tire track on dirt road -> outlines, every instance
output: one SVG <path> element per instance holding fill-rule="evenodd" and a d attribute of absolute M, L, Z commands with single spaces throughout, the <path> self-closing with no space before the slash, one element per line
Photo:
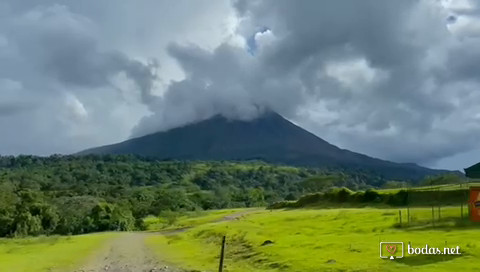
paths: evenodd
<path fill-rule="evenodd" d="M 75 272 L 182 272 L 184 271 L 167 266 L 159 261 L 145 244 L 145 239 L 154 234 L 135 232 L 130 232 L 128 233 L 121 233 L 119 237 L 115 238 L 107 245 L 105 250 L 97 254 L 85 265 L 79 269 L 75 270 Z"/>

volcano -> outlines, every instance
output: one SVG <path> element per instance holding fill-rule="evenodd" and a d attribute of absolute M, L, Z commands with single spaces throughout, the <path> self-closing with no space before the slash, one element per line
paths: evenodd
<path fill-rule="evenodd" d="M 127 140 L 120 143 L 93 148 L 81 152 L 76 155 L 97 154 L 131 154 L 164 160 L 204 160 L 239 161 L 260 160 L 270 163 L 297 166 L 338 168 L 356 170 L 364 170 L 378 175 L 386 179 L 407 180 L 419 180 L 426 176 L 444 173 L 450 171 L 429 169 L 412 163 L 397 163 L 370 157 L 362 154 L 343 149 L 333 145 L 287 120 L 277 113 L 269 112 L 256 119 L 248 121 L 231 120 L 219 115 L 203 121 L 165 131 Z"/>

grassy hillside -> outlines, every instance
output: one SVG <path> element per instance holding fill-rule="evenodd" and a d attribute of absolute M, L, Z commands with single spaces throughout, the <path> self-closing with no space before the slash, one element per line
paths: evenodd
<path fill-rule="evenodd" d="M 480 254 L 480 241 L 474 238 L 480 234 L 478 226 L 455 227 L 446 223 L 458 214 L 459 207 L 449 207 L 442 210 L 444 222 L 443 227 L 433 227 L 427 219 L 424 224 L 411 227 L 398 228 L 398 209 L 369 209 L 289 210 L 259 211 L 246 215 L 242 219 L 226 222 L 208 223 L 175 235 L 150 237 L 149 245 L 166 259 L 182 267 L 206 271 L 216 271 L 218 267 L 218 259 L 222 235 L 227 235 L 226 260 L 226 271 L 232 272 L 257 271 L 379 271 L 453 271 L 460 268 L 464 271 L 477 271 Z M 380 241 L 411 242 L 412 246 L 419 247 L 429 246 L 442 248 L 446 245 L 450 247 L 460 246 L 461 255 L 409 255 L 405 253 L 405 258 L 392 261 L 379 258 L 379 245 Z M 416 216 L 428 218 L 431 209 L 417 209 Z M 274 242 L 262 246 L 267 241 Z"/>

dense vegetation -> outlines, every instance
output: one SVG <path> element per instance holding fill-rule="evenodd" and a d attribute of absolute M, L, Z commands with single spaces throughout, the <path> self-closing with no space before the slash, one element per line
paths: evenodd
<path fill-rule="evenodd" d="M 354 207 L 377 206 L 403 207 L 412 206 L 420 207 L 425 206 L 465 205 L 468 201 L 468 187 L 462 184 L 444 190 L 439 187 L 422 189 L 418 188 L 408 189 L 403 189 L 392 191 L 380 191 L 369 189 L 365 191 L 360 191 L 356 192 L 352 191 L 347 188 L 333 188 L 327 191 L 314 193 L 305 195 L 294 201 L 282 201 L 269 205 L 269 209 L 292 208 L 300 208 L 316 206 L 329 207 L 339 207 L 343 206 Z M 443 179 L 441 176 L 439 179 Z"/>
<path fill-rule="evenodd" d="M 126 155 L 114 155 L 62 156 L 56 155 L 48 157 L 20 156 L 0 157 L 0 236 L 19 236 L 45 234 L 75 234 L 111 230 L 125 230 L 140 229 L 144 227 L 143 218 L 149 215 L 160 216 L 170 216 L 172 212 L 243 207 L 262 206 L 285 200 L 294 200 L 305 194 L 328 190 L 332 187 L 345 187 L 355 190 L 363 190 L 384 185 L 393 187 L 405 184 L 400 182 L 387 182 L 380 177 L 360 171 L 350 172 L 328 169 L 300 168 L 267 164 L 260 162 L 189 162 L 161 161 Z"/>
<path fill-rule="evenodd" d="M 334 173 L 332 171 L 269 165 L 258 162 L 243 163 L 221 162 L 185 162 L 159 161 L 124 155 L 115 156 L 111 155 L 99 156 L 53 156 L 49 157 L 19 156 L 0 157 L 0 236 L 16 236 L 46 234 L 76 234 L 108 230 L 128 230 L 142 228 L 142 218 L 148 215 L 159 215 L 167 211 L 185 211 L 201 209 L 213 209 L 258 206 L 286 199 L 293 200 L 305 193 L 318 191 L 333 185 L 344 186 L 352 188 L 368 188 L 367 181 L 380 183 L 382 180 L 371 178 L 368 174 L 358 173 L 350 175 Z"/>

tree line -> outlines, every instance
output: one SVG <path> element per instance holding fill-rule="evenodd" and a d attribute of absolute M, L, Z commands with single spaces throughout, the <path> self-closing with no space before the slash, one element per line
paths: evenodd
<path fill-rule="evenodd" d="M 45 234 L 79 234 L 99 231 L 116 230 L 132 230 L 144 228 L 142 219 L 149 215 L 159 216 L 166 211 L 186 211 L 242 207 L 263 206 L 284 200 L 294 200 L 305 194 L 322 191 L 335 186 L 361 190 L 381 186 L 387 183 L 379 175 L 358 170 L 348 172 L 340 169 L 302 168 L 268 164 L 256 161 L 248 162 L 201 162 L 161 161 L 129 155 L 103 155 L 69 156 L 54 155 L 49 157 L 23 156 L 0 156 L 0 237 L 8 237 Z"/>

